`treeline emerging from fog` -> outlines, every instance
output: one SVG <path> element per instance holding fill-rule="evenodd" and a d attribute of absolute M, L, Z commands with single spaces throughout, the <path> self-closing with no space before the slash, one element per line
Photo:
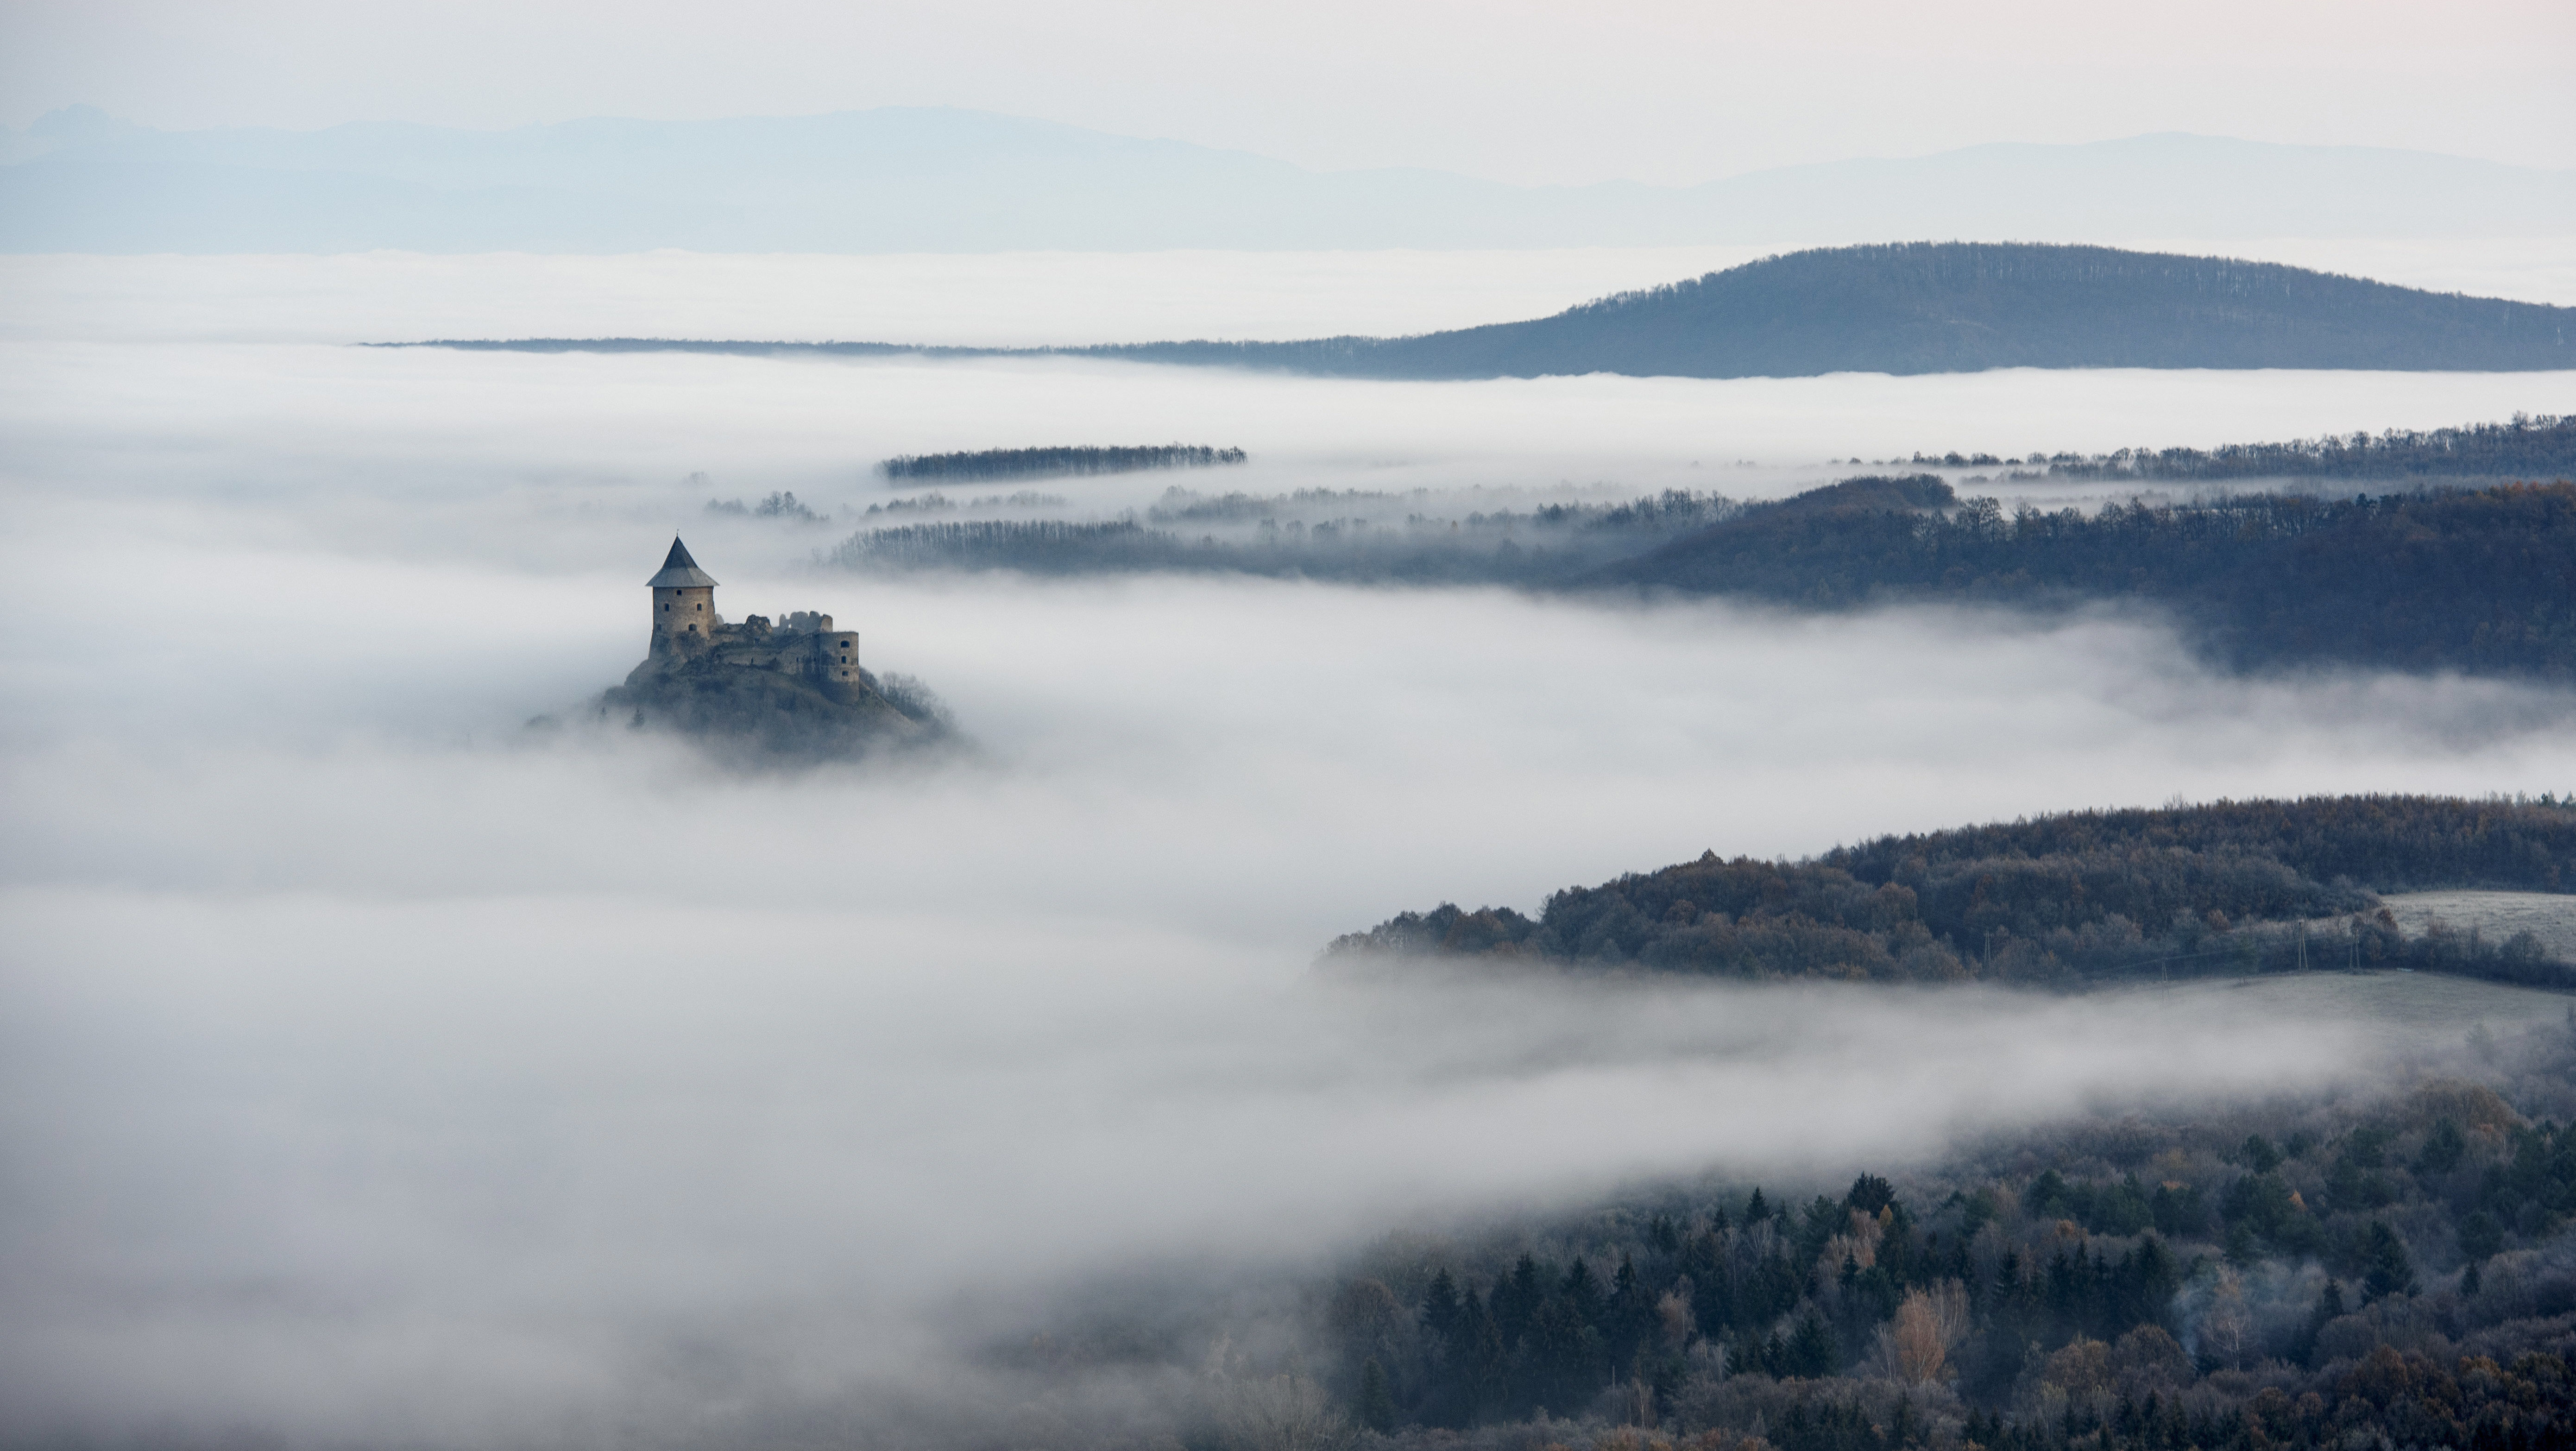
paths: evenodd
<path fill-rule="evenodd" d="M 904 525 L 866 530 L 839 545 L 832 560 L 846 568 L 915 570 L 960 567 L 964 564 L 1044 574 L 1173 568 L 1181 564 L 1185 551 L 1179 540 L 1128 521 L 1082 523 L 1044 520 L 948 522 Z"/>
<path fill-rule="evenodd" d="M 2400 966 L 2552 987 L 2576 987 L 2576 967 L 2557 961 L 2527 932 L 2496 943 L 2475 932 L 2404 935 L 2374 893 L 2447 887 L 2576 892 L 2576 803 L 2367 796 L 2071 813 L 2029 821 L 1874 840 L 1798 863 L 1715 856 L 1552 894 L 1535 919 L 1510 908 L 1412 910 L 1328 945 L 1327 960 L 1437 959 L 1737 977 L 2000 982 L 2070 986 L 2088 981 L 2287 971 L 2303 968 Z"/>
<path fill-rule="evenodd" d="M 2235 670 L 2332 662 L 2382 668 L 2576 678 L 2576 484 L 2515 485 L 2343 498 L 2261 493 L 2166 505 L 2110 504 L 2096 514 L 2023 508 L 2007 515 L 1995 499 L 1957 500 L 1945 483 L 1931 477 L 1854 479 L 1775 503 L 1749 505 L 1730 519 L 1598 572 L 1592 582 L 1757 598 L 1817 610 L 1908 600 L 2047 606 L 2100 598 L 2144 600 L 2173 613 L 2202 653 Z"/>
<path fill-rule="evenodd" d="M 1243 449 L 1175 444 L 1155 446 L 1062 446 L 898 456 L 881 461 L 875 468 L 883 478 L 901 481 L 960 482 L 1048 476 L 1103 474 L 1174 468 L 1203 468 L 1246 463 L 1248 456 Z"/>
<path fill-rule="evenodd" d="M 1176 489 L 1140 516 L 1080 523 L 1046 520 L 865 530 L 839 545 L 833 559 L 853 569 L 1007 569 L 1052 574 L 1168 570 L 1420 585 L 1495 584 L 1542 589 L 1614 587 L 1744 597 L 1811 611 L 1930 601 L 2057 611 L 2097 600 L 2140 604 L 2177 623 L 2198 654 L 2223 669 L 2250 671 L 2322 665 L 2576 680 L 2576 483 L 2414 486 L 2401 493 L 2247 493 L 2180 502 L 2011 510 L 1993 498 L 1963 499 L 1937 475 L 1855 477 L 1782 500 L 1743 504 L 1715 495 L 1672 490 L 1616 505 L 1581 503 L 1439 515 L 1390 494 L 1203 495 Z M 2081 479 L 2200 480 L 2264 476 L 2420 479 L 2576 471 L 2576 419 L 2552 416 L 2413 433 L 2051 459 L 2050 473 Z M 1081 450 L 1024 450 L 887 462 L 928 475 L 979 459 L 1054 458 Z M 1195 461 L 1227 462 L 1233 451 L 1180 450 Z"/>
<path fill-rule="evenodd" d="M 1497 1229 L 1463 1243 L 1393 1239 L 1321 1298 L 1330 1387 L 1348 1417 L 1406 1448 L 1563 1446 L 1602 1451 L 1890 1451 L 1915 1446 L 2003 1451 L 2255 1451 L 2306 1446 L 2543 1447 L 2576 1437 L 2576 1265 L 2565 1232 L 2576 1203 L 2576 1132 L 2547 1116 L 2570 1108 L 2576 1034 L 2553 1023 L 2484 1045 L 2483 1083 L 2440 1078 L 2391 1101 L 2218 1114 L 2196 1123 L 2124 1122 L 2025 1136 L 1909 1184 L 1865 1173 L 1839 1194 L 1772 1200 L 1760 1188 L 1642 1193 L 1558 1222 Z"/>
<path fill-rule="evenodd" d="M 2517 416 L 2512 421 L 2426 431 L 2399 431 L 2267 444 L 2228 445 L 2209 450 L 2182 448 L 2124 450 L 2096 456 L 2055 455 L 2047 460 L 2049 476 L 2084 479 L 2219 480 L 2275 477 L 2367 479 L 2436 478 L 2563 479 L 2576 475 L 2576 416 Z"/>
<path fill-rule="evenodd" d="M 1413 512 L 1396 521 L 1379 518 L 1404 502 L 1395 495 L 1315 490 L 1266 497 L 1236 493 L 1213 496 L 1175 488 L 1137 519 L 1089 522 L 1042 520 L 901 525 L 864 529 L 835 548 L 831 561 L 856 570 L 1012 570 L 1042 575 L 1165 570 L 1376 583 L 1533 585 L 1569 582 L 1605 564 L 1731 515 L 1739 506 L 1722 496 L 1673 490 L 1616 504 L 1569 503 L 1439 518 Z"/>

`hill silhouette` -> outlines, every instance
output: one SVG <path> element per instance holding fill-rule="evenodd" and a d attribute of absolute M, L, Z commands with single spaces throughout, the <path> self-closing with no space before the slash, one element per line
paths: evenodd
<path fill-rule="evenodd" d="M 1088 349 L 1094 354 L 1170 363 L 1221 364 L 1342 376 L 1453 379 L 1601 373 L 1684 377 L 1807 376 L 1843 371 L 1913 374 L 2012 368 L 2364 369 L 2410 371 L 2525 371 L 2576 367 L 2576 309 L 2431 292 L 2277 264 L 2078 246 L 1972 243 L 1902 243 L 1793 252 L 1655 289 L 1607 297 L 1546 318 L 1396 339 L 1350 337 L 1279 343 L 1160 343 Z"/>
<path fill-rule="evenodd" d="M 1658 288 L 1606 297 L 1545 318 L 1400 338 L 1348 336 L 1284 342 L 1173 341 L 1036 349 L 988 349 L 864 342 L 783 342 L 621 338 L 592 339 L 440 340 L 413 345 L 485 350 L 976 356 L 1038 353 L 1365 378 L 1454 380 L 1600 373 L 1711 378 L 1812 376 L 1838 372 L 1917 374 L 2012 368 L 2300 369 L 2422 371 L 2540 371 L 2576 368 L 2576 308 L 2444 294 L 2277 264 L 2083 246 L 1981 243 L 1897 243 L 1793 252 Z"/>

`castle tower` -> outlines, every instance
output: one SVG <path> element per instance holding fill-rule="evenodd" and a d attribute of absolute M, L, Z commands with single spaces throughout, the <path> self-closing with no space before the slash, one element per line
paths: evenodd
<path fill-rule="evenodd" d="M 837 698 L 846 698 L 860 689 L 862 678 L 858 655 L 859 635 L 856 631 L 832 631 L 830 617 L 823 616 L 816 644 L 819 679 L 826 693 Z"/>
<path fill-rule="evenodd" d="M 655 656 L 677 653 L 694 653 L 710 644 L 720 619 L 713 607 L 713 590 L 718 582 L 698 567 L 682 542 L 676 537 L 662 569 L 648 583 L 653 597 L 653 625 L 649 650 Z"/>

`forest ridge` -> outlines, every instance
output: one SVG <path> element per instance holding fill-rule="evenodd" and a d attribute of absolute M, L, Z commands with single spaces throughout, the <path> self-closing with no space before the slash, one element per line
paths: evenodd
<path fill-rule="evenodd" d="M 2008 515 L 1994 498 L 1959 500 L 1937 477 L 1853 479 L 1774 504 L 1750 505 L 1728 519 L 1592 573 L 1588 584 L 1748 597 L 1819 610 L 1910 600 L 2026 606 L 2094 599 L 2146 602 L 2171 615 L 2201 654 L 2235 670 L 2322 663 L 2564 679 L 2576 677 L 2576 486 L 2565 482 L 2340 498 L 2254 492 L 2177 504 L 2108 504 L 2096 513 L 2023 507 Z"/>
<path fill-rule="evenodd" d="M 1327 947 L 1327 962 L 1439 959 L 1751 978 L 1949 981 L 1974 979 L 2065 986 L 2098 979 L 2283 971 L 2306 966 L 2400 966 L 2575 988 L 2576 968 L 2557 962 L 2527 933 L 2502 942 L 2442 932 L 2405 937 L 2374 895 L 2385 890 L 2478 887 L 2562 893 L 2576 888 L 2576 802 L 2357 796 L 2082 812 L 1869 841 L 1796 863 L 1717 855 L 1553 894 L 1534 918 L 1507 907 L 1408 911 Z"/>

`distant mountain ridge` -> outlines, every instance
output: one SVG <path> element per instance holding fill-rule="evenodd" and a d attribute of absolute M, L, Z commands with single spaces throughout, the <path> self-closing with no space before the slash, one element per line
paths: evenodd
<path fill-rule="evenodd" d="M 2153 368 L 2441 371 L 2539 371 L 2576 368 L 2576 309 L 2437 293 L 2276 264 L 2082 246 L 1974 243 L 1898 243 L 1793 252 L 1655 289 L 1606 297 L 1546 318 L 1401 338 L 1341 337 L 1283 342 L 1165 342 L 1035 350 L 919 349 L 950 356 L 1030 352 L 1383 379 L 1467 379 L 1600 373 L 1718 378 L 1864 372 L 1914 374 L 2010 368 Z M 906 351 L 900 344 L 531 339 L 439 342 L 424 345 L 527 351 L 819 352 L 864 355 Z"/>
<path fill-rule="evenodd" d="M 1848 242 L 1891 236 L 1998 236 L 2067 241 L 2166 237 L 2576 235 L 2576 174 L 2380 148 L 2289 146 L 2163 134 L 2080 145 L 1993 144 L 1918 158 L 1817 162 L 1677 188 L 1628 182 L 1532 188 L 1419 169 L 1318 173 L 1257 155 L 978 112 L 898 107 L 821 116 L 670 122 L 602 118 L 488 133 L 385 122 L 306 132 L 242 129 L 162 133 L 74 107 L 6 141 L 17 163 L 0 167 L 0 252 L 642 251 L 878 253 L 1049 250 L 1452 248 Z"/>
<path fill-rule="evenodd" d="M 1395 339 L 1337 338 L 1287 343 L 1176 343 L 1090 349 L 1097 354 L 1163 362 L 1216 363 L 1333 375 L 1393 378 L 1489 378 L 1595 373 L 1684 377 L 1810 376 L 1836 372 L 1907 374 L 2034 368 L 2382 369 L 2404 371 L 2526 371 L 2576 367 L 2576 309 L 2442 294 L 2277 264 L 2078 246 L 1970 243 L 1898 243 L 1790 253 L 1658 288 L 1603 298 L 1546 318 Z"/>

